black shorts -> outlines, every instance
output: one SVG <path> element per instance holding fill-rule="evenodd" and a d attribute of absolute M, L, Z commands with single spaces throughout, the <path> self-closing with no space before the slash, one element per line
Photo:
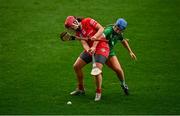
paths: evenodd
<path fill-rule="evenodd" d="M 80 58 L 88 64 L 89 63 L 92 61 L 92 55 L 91 55 L 87 52 L 83 52 L 80 54 Z M 100 64 L 105 64 L 105 63 L 107 59 L 105 56 L 97 54 L 95 54 L 95 62 L 102 63 Z"/>

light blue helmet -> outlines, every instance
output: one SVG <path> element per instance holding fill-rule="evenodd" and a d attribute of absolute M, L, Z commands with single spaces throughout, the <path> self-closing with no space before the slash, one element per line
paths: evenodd
<path fill-rule="evenodd" d="M 120 18 L 116 21 L 115 25 L 116 25 L 122 30 L 124 30 L 127 26 L 127 21 L 125 19 L 121 18 Z"/>

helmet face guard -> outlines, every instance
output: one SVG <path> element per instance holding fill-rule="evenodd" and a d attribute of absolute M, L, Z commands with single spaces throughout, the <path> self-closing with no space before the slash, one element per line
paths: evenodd
<path fill-rule="evenodd" d="M 122 18 L 120 18 L 116 21 L 115 25 L 122 30 L 125 30 L 127 26 L 127 22 Z"/>

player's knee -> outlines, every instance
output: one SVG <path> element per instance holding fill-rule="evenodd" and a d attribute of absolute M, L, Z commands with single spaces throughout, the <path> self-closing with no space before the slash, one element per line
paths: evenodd
<path fill-rule="evenodd" d="M 75 70 L 79 69 L 78 68 L 77 64 L 73 64 L 73 69 Z"/>
<path fill-rule="evenodd" d="M 73 63 L 73 67 L 75 71 L 76 71 L 80 70 L 80 66 L 79 65 L 75 63 L 74 65 Z"/>
<path fill-rule="evenodd" d="M 96 63 L 96 66 L 100 69 L 102 70 L 103 66 L 103 64 L 101 63 Z"/>

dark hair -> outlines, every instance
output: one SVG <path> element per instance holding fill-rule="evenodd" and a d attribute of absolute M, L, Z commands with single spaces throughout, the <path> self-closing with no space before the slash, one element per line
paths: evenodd
<path fill-rule="evenodd" d="M 77 19 L 78 22 L 80 22 L 85 18 L 80 16 L 79 16 L 74 16 L 76 20 Z"/>

